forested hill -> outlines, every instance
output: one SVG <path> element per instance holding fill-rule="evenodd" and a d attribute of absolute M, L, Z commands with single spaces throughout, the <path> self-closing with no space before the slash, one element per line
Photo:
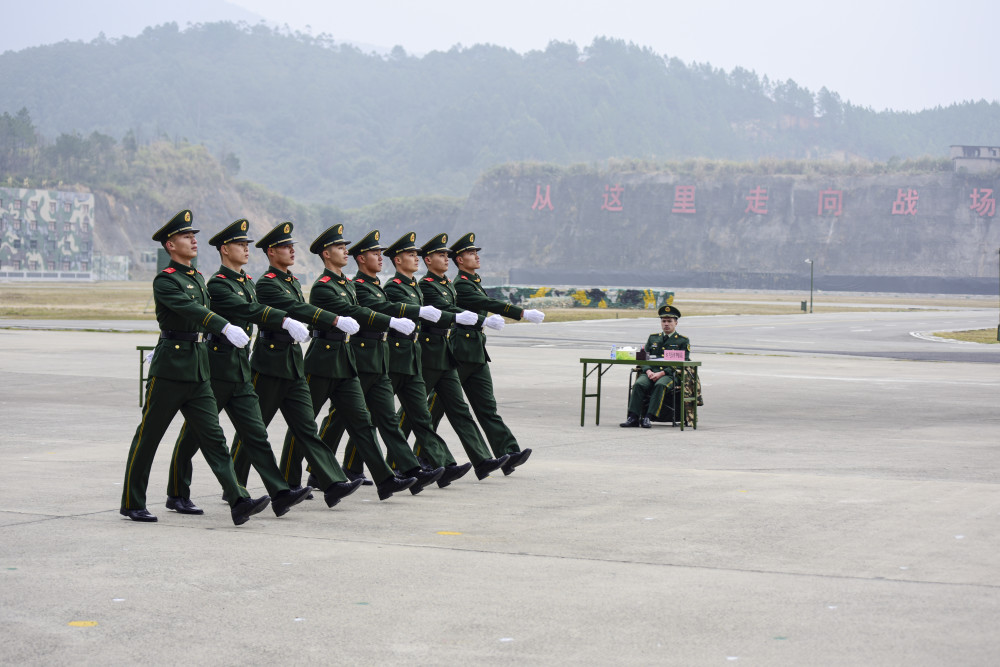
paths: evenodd
<path fill-rule="evenodd" d="M 38 133 L 56 145 L 61 134 L 85 138 L 96 132 L 114 141 L 144 144 L 161 139 L 202 143 L 246 178 L 295 199 L 343 207 L 360 206 L 391 197 L 431 194 L 465 197 L 482 171 L 509 161 L 600 164 L 612 158 L 640 158 L 654 162 L 699 157 L 745 161 L 763 157 L 819 159 L 849 157 L 882 161 L 926 155 L 944 157 L 950 144 L 996 144 L 1000 135 L 1000 104 L 972 101 L 917 113 L 876 112 L 848 104 L 826 88 L 815 92 L 738 68 L 730 72 L 681 61 L 614 39 L 599 39 L 585 48 L 554 42 L 547 49 L 522 55 L 496 46 L 458 47 L 416 58 L 397 48 L 388 59 L 335 44 L 329 38 L 277 32 L 265 27 L 215 23 L 179 30 L 174 23 L 148 30 L 136 38 L 58 44 L 0 54 L 0 111 L 14 114 L 26 107 Z M 82 142 L 63 140 L 61 150 L 71 150 Z"/>

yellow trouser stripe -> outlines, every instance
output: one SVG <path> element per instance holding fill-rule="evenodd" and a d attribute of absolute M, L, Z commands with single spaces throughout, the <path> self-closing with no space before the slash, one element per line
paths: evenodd
<path fill-rule="evenodd" d="M 146 419 L 150 409 L 150 399 L 156 377 L 150 379 L 147 390 L 146 403 L 146 407 L 143 414 L 139 428 L 139 434 L 136 440 L 136 446 L 129 464 L 125 482 L 126 486 L 126 509 L 131 509 L 130 504 L 130 481 L 132 469 L 142 440 L 142 436 Z"/>

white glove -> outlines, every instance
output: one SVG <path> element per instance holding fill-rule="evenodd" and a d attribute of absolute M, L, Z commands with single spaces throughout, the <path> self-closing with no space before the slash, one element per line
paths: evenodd
<path fill-rule="evenodd" d="M 456 323 L 469 326 L 475 325 L 478 320 L 478 316 L 475 312 L 469 311 L 462 311 L 456 315 Z"/>
<path fill-rule="evenodd" d="M 339 316 L 335 327 L 350 335 L 356 334 L 360 329 L 360 327 L 356 320 L 347 316 Z"/>
<path fill-rule="evenodd" d="M 291 318 L 285 318 L 282 324 L 282 328 L 286 330 L 292 336 L 294 340 L 300 343 L 303 343 L 308 341 L 310 337 L 308 327 L 300 322 Z"/>
<path fill-rule="evenodd" d="M 144 358 L 144 363 L 150 363 L 154 355 L 155 350 L 154 350 L 147 352 L 147 353 Z"/>
<path fill-rule="evenodd" d="M 523 317 L 530 322 L 535 323 L 540 323 L 544 320 L 545 314 L 541 311 L 532 309 L 528 309 L 523 312 Z"/>
<path fill-rule="evenodd" d="M 505 325 L 505 322 L 503 317 L 497 314 L 492 314 L 486 318 L 484 323 L 486 327 L 497 330 L 497 331 L 502 330 Z"/>
<path fill-rule="evenodd" d="M 439 321 L 441 315 L 441 311 L 435 307 L 427 305 L 428 306 L 421 306 L 419 310 L 419 317 L 433 323 L 435 323 Z"/>
<path fill-rule="evenodd" d="M 223 334 L 233 346 L 240 348 L 246 346 L 250 339 L 249 337 L 242 328 L 235 326 L 230 323 L 226 325 L 222 331 Z"/>
<path fill-rule="evenodd" d="M 401 318 L 390 318 L 389 327 L 405 335 L 410 335 L 414 330 L 416 325 L 412 320 Z"/>

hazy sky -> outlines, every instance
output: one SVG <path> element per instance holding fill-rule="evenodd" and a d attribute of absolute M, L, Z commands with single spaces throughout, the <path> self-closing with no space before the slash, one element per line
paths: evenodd
<path fill-rule="evenodd" d="M 572 41 L 583 47 L 599 35 L 624 39 L 687 62 L 707 62 L 727 70 L 739 65 L 775 79 L 792 79 L 815 92 L 824 85 L 856 104 L 880 109 L 917 110 L 969 99 L 1000 100 L 1000 79 L 995 31 L 1000 22 L 1000 3 L 995 0 L 844 0 L 822 3 L 805 0 L 601 0 L 412 0 L 228 0 L 273 22 L 300 29 L 309 24 L 313 33 L 327 32 L 335 38 L 389 47 L 399 44 L 413 54 L 487 42 L 524 51 L 544 48 L 550 40 Z"/>

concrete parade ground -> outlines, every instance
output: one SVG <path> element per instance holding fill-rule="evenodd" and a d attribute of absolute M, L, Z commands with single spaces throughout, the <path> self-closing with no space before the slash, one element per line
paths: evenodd
<path fill-rule="evenodd" d="M 612 344 L 640 344 L 659 327 L 657 318 L 511 325 L 489 336 L 500 413 L 532 457 L 509 478 L 498 472 L 481 482 L 471 474 L 448 487 L 379 501 L 372 487 L 364 487 L 329 510 L 319 494 L 279 519 L 268 509 L 237 528 L 203 457 L 196 457 L 192 499 L 205 510 L 204 516 L 181 516 L 164 508 L 168 462 L 181 419 L 175 419 L 155 459 L 147 500 L 159 523 L 132 523 L 118 514 L 126 454 L 140 415 L 136 345 L 153 345 L 156 334 L 51 330 L 46 322 L 0 321 L 0 576 L 0 663 L 15 665 L 109 664 L 552 665 L 992 665 L 1000 656 L 1000 346 L 939 340 L 932 332 L 997 326 L 997 309 L 682 318 L 677 331 L 691 338 L 706 398 L 697 428 L 621 429 L 627 390 L 627 367 L 613 367 L 605 376 L 600 424 L 595 426 L 593 398 L 580 427 L 581 357 L 606 357 Z M 467 459 L 447 423 L 441 432 L 461 462 Z M 268 429 L 279 451 L 285 426 L 279 415 Z M 248 485 L 254 496 L 265 492 L 253 471 Z M 65 328 L 103 328 L 83 321 Z M 146 321 L 122 328 L 155 328 Z"/>

